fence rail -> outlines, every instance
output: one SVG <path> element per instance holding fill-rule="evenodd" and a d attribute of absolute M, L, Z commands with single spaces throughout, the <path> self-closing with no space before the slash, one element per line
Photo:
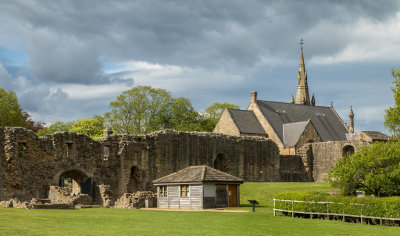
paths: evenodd
<path fill-rule="evenodd" d="M 277 212 L 281 212 L 285 214 L 291 215 L 291 217 L 295 217 L 296 213 L 298 215 L 309 216 L 313 220 L 313 216 L 317 216 L 319 219 L 321 215 L 329 218 L 328 219 L 335 217 L 339 217 L 342 221 L 346 221 L 346 219 L 359 219 L 361 223 L 365 223 L 369 224 L 368 219 L 375 220 L 379 221 L 380 226 L 381 225 L 385 224 L 385 221 L 392 222 L 388 225 L 400 225 L 400 218 L 392 218 L 386 217 L 370 216 L 362 215 L 362 207 L 365 204 L 353 203 L 349 205 L 360 206 L 361 214 L 357 215 L 345 214 L 343 209 L 343 213 L 335 213 L 329 212 L 329 205 L 338 204 L 344 204 L 342 203 L 328 202 L 306 201 L 295 200 L 279 199 L 273 199 L 274 203 L 274 207 L 273 209 L 275 217 Z M 294 211 L 294 205 L 296 203 L 319 204 L 326 205 L 326 212 L 312 212 Z M 276 209 L 276 201 L 287 202 L 291 202 L 291 210 L 283 209 Z"/>

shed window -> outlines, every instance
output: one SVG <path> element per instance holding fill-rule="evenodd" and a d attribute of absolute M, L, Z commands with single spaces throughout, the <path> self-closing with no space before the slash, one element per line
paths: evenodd
<path fill-rule="evenodd" d="M 159 186 L 159 197 L 167 197 L 167 186 Z"/>
<path fill-rule="evenodd" d="M 180 197 L 185 198 L 189 197 L 189 185 L 181 185 L 180 188 Z"/>

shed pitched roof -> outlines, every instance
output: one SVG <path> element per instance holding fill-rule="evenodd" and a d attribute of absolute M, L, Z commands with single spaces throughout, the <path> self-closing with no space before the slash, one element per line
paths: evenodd
<path fill-rule="evenodd" d="M 262 127 L 260 123 L 253 112 L 252 111 L 242 110 L 228 109 L 228 111 L 240 132 L 240 133 L 249 134 L 261 134 L 266 135 L 265 131 Z"/>
<path fill-rule="evenodd" d="M 349 131 L 340 118 L 332 108 L 319 106 L 308 106 L 306 105 L 277 102 L 265 101 L 257 100 L 257 104 L 259 107 L 261 112 L 271 125 L 275 132 L 282 141 L 284 140 L 283 133 L 283 124 L 289 123 L 300 122 L 311 120 L 315 128 L 323 141 L 335 141 L 346 140 L 346 135 Z"/>
<path fill-rule="evenodd" d="M 234 176 L 226 173 L 204 165 L 198 166 L 191 166 L 166 176 L 160 178 L 153 181 L 154 184 L 180 183 L 188 183 L 209 182 L 226 182 L 243 183 L 243 179 Z"/>

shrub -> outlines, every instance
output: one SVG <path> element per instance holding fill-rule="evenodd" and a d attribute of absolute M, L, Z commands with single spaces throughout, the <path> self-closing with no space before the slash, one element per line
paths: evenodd
<path fill-rule="evenodd" d="M 396 196 L 400 195 L 400 141 L 392 141 L 386 143 L 378 142 L 366 147 L 349 157 L 346 156 L 342 158 L 334 165 L 329 173 L 329 180 L 332 186 L 340 189 L 342 195 L 355 195 L 357 190 L 363 190 L 368 195 L 373 195 L 382 197 L 387 196 Z"/>
<path fill-rule="evenodd" d="M 304 192 L 285 192 L 274 196 L 275 199 L 290 200 L 306 201 L 306 203 L 293 202 L 293 211 L 323 213 L 329 212 L 334 213 L 352 215 L 359 215 L 380 217 L 393 218 L 400 218 L 400 197 L 385 197 L 381 198 L 375 197 L 362 197 L 362 198 L 347 196 L 330 196 L 327 194 L 320 194 Z M 292 202 L 275 201 L 275 208 L 290 211 L 292 210 Z M 317 204 L 317 202 L 328 202 L 331 204 Z"/>

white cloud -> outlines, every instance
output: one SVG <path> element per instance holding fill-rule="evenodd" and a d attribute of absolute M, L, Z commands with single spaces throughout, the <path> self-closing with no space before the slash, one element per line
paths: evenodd
<path fill-rule="evenodd" d="M 110 75 L 115 74 L 121 74 L 120 77 L 126 79 L 133 78 L 135 85 L 148 85 L 159 88 L 163 88 L 169 91 L 178 93 L 180 94 L 185 92 L 189 93 L 194 90 L 201 90 L 205 89 L 210 90 L 226 90 L 235 87 L 244 82 L 244 78 L 243 75 L 231 74 L 223 70 L 208 70 L 197 68 L 182 67 L 174 65 L 169 65 L 153 64 L 148 62 L 138 61 L 129 61 L 120 63 L 119 69 L 112 69 L 105 72 Z"/>
<path fill-rule="evenodd" d="M 321 42 L 321 43 L 332 40 L 341 40 L 340 37 L 344 37 L 346 42 L 343 43 L 343 47 L 334 54 L 326 55 L 319 55 L 317 54 L 310 59 L 310 64 L 326 64 L 373 61 L 374 62 L 387 62 L 395 60 L 400 60 L 400 12 L 399 12 L 385 21 L 378 21 L 367 18 L 360 18 L 353 24 L 340 25 L 340 22 L 332 22 L 322 21 L 314 28 L 309 30 L 304 36 L 308 38 L 312 38 L 314 42 Z M 331 39 L 326 39 L 327 37 L 331 37 Z"/>

